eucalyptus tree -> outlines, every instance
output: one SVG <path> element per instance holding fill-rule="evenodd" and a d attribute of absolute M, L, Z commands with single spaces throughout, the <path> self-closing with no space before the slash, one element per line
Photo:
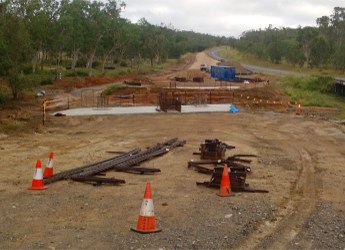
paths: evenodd
<path fill-rule="evenodd" d="M 143 19 L 139 20 L 138 24 L 140 28 L 140 37 L 144 54 L 144 56 L 148 58 L 150 61 L 151 66 L 153 67 L 154 63 L 155 59 L 156 60 L 160 61 L 166 42 L 166 41 L 165 37 L 160 27 L 150 24 L 146 19 L 142 18 Z"/>
<path fill-rule="evenodd" d="M 4 19 L 1 25 L 2 29 L 1 34 L 3 39 L 1 43 L 3 48 L 5 48 L 5 52 L 9 61 L 9 66 L 8 73 L 17 73 L 23 70 L 25 64 L 30 61 L 31 50 L 31 46 L 30 35 L 27 30 L 25 26 L 24 20 L 17 16 L 7 13 L 4 17 Z"/>
<path fill-rule="evenodd" d="M 335 7 L 331 16 L 324 16 L 317 18 L 316 22 L 318 26 L 318 29 L 322 35 L 322 38 L 318 38 L 318 43 L 314 45 L 316 45 L 325 47 L 326 46 L 329 51 L 329 55 L 328 58 L 331 63 L 336 70 L 340 70 L 344 71 L 345 67 L 345 54 L 344 50 L 345 46 L 345 8 Z M 317 49 L 315 49 L 315 53 L 318 53 Z"/>
<path fill-rule="evenodd" d="M 343 44 L 339 47 L 337 48 L 336 53 L 334 53 L 332 58 L 333 60 L 333 64 L 335 69 L 341 71 L 343 73 L 345 73 L 345 44 Z"/>
<path fill-rule="evenodd" d="M 260 29 L 258 30 L 254 30 L 243 32 L 240 38 L 235 44 L 236 48 L 240 50 L 242 52 L 255 55 L 258 59 L 264 60 L 268 59 L 267 45 L 268 43 L 266 35 L 266 31 Z"/>
<path fill-rule="evenodd" d="M 265 34 L 265 41 L 267 49 L 267 52 L 268 56 L 273 63 L 277 64 L 281 63 L 282 58 L 283 54 L 283 50 L 281 41 L 283 40 L 282 37 L 282 32 L 277 28 L 273 28 L 271 25 L 266 29 Z"/>
<path fill-rule="evenodd" d="M 92 67 L 94 58 L 98 47 L 103 37 L 107 31 L 107 18 L 106 13 L 103 9 L 104 5 L 102 2 L 98 2 L 94 1 L 94 2 L 88 4 L 87 9 L 85 15 L 85 27 L 87 32 L 84 36 L 84 41 L 82 49 L 87 59 L 86 66 L 89 70 L 90 75 Z"/>
<path fill-rule="evenodd" d="M 33 48 L 32 64 L 32 68 L 33 74 L 36 70 L 36 66 L 39 62 L 41 66 L 41 70 L 43 70 L 44 59 L 48 57 L 51 45 L 54 35 L 52 27 L 56 21 L 57 17 L 59 3 L 55 0 L 33 0 L 28 6 L 32 5 L 30 11 L 24 19 L 26 24 L 28 25 L 28 31 L 29 31 Z"/>
<path fill-rule="evenodd" d="M 162 63 L 166 61 L 168 57 L 168 39 L 169 33 L 166 32 L 166 28 L 162 26 L 158 26 L 155 30 L 156 48 L 155 56 L 158 63 Z"/>
<path fill-rule="evenodd" d="M 311 45 L 310 62 L 310 66 L 314 66 L 320 68 L 323 66 L 327 65 L 328 62 L 330 57 L 330 45 L 327 39 L 327 38 L 322 35 L 318 35 L 318 36 L 314 38 L 312 43 Z"/>
<path fill-rule="evenodd" d="M 334 41 L 335 41 L 336 47 L 340 47 L 345 41 L 345 8 L 337 7 L 335 7 L 332 14 L 330 19 L 332 32 Z"/>
<path fill-rule="evenodd" d="M 335 7 L 333 13 L 330 18 L 332 41 L 334 47 L 333 62 L 334 65 L 337 70 L 345 71 L 345 58 L 344 60 L 345 53 L 344 48 L 345 50 L 345 8 L 341 7 Z"/>
<path fill-rule="evenodd" d="M 41 62 L 41 71 L 43 68 L 44 58 L 48 58 L 52 55 L 54 55 L 54 49 L 61 40 L 60 38 L 61 34 L 60 30 L 56 28 L 58 28 L 58 21 L 60 10 L 59 0 L 41 0 L 41 8 L 37 14 L 36 19 L 37 24 L 35 28 L 33 28 L 33 36 L 36 44 L 41 45 L 41 54 L 42 54 L 40 62 Z"/>
<path fill-rule="evenodd" d="M 330 35 L 330 29 L 331 21 L 330 17 L 326 16 L 322 16 L 322 17 L 316 19 L 316 22 L 320 32 L 325 35 Z"/>
<path fill-rule="evenodd" d="M 8 72 L 10 68 L 10 60 L 8 50 L 8 41 L 6 31 L 5 32 L 7 22 L 5 21 L 8 17 L 7 9 L 8 1 L 4 1 L 6 2 L 0 2 L 0 59 L 1 57 L 0 64 L 0 77 L 5 76 Z"/>
<path fill-rule="evenodd" d="M 131 45 L 134 41 L 132 41 L 138 39 L 138 38 L 135 33 L 137 32 L 131 27 L 133 26 L 129 21 L 125 19 L 119 18 L 120 19 L 116 20 L 115 26 L 115 30 L 113 30 L 113 53 L 114 57 L 117 61 L 117 62 L 121 63 L 124 59 L 129 50 L 131 49 L 135 50 L 132 52 L 136 53 L 136 50 L 135 46 L 131 46 Z"/>
<path fill-rule="evenodd" d="M 125 56 L 130 62 L 130 66 L 139 70 L 143 60 L 144 51 L 144 47 L 142 45 L 141 34 L 140 29 L 141 29 L 139 25 L 135 24 L 127 23 L 129 24 L 125 26 L 126 30 L 126 38 L 128 42 L 126 44 L 127 49 L 126 52 Z"/>
<path fill-rule="evenodd" d="M 120 18 L 120 14 L 125 5 L 123 2 L 119 2 L 115 0 L 110 0 L 105 4 L 102 2 L 97 2 L 95 1 L 90 4 L 88 10 L 86 17 L 86 25 L 88 32 L 85 41 L 85 45 L 87 57 L 87 63 L 86 67 L 90 69 L 92 68 L 92 64 L 96 54 L 104 56 L 105 48 L 101 48 L 102 45 L 108 47 L 105 41 L 109 38 L 108 34 L 115 34 L 115 40 L 120 40 L 123 35 L 122 28 L 123 24 L 119 22 Z"/>
<path fill-rule="evenodd" d="M 65 42 L 65 49 L 72 58 L 71 67 L 74 71 L 82 49 L 85 43 L 85 38 L 88 32 L 86 24 L 86 15 L 88 8 L 89 2 L 84 0 L 75 0 L 71 1 L 67 0 L 61 0 L 61 6 L 59 22 L 63 31 L 63 38 Z"/>
<path fill-rule="evenodd" d="M 23 74 L 24 67 L 27 62 L 30 61 L 31 49 L 30 45 L 29 34 L 26 29 L 22 19 L 16 16 L 8 15 L 3 25 L 4 25 L 3 34 L 3 38 L 5 38 L 5 46 L 3 47 L 5 50 L 4 63 L 5 63 L 2 67 L 3 74 L 8 78 L 9 86 L 12 92 L 13 99 L 17 99 L 20 92 L 26 89 L 29 89 L 30 87 Z"/>
<path fill-rule="evenodd" d="M 168 39 L 169 57 L 177 59 L 187 51 L 188 44 L 188 40 L 185 36 L 181 35 L 178 31 L 171 33 L 171 40 L 170 38 Z"/>
<path fill-rule="evenodd" d="M 11 0 L 10 7 L 11 5 L 11 14 L 16 16 L 22 20 L 29 35 L 30 43 L 32 50 L 31 60 L 32 68 L 32 72 L 36 71 L 37 64 L 40 62 L 43 67 L 43 61 L 47 52 L 49 46 L 49 42 L 52 35 L 51 30 L 51 25 L 54 19 L 56 19 L 56 15 L 58 8 L 58 2 L 55 0 Z"/>
<path fill-rule="evenodd" d="M 312 47 L 313 41 L 318 34 L 318 32 L 317 28 L 308 26 L 303 28 L 299 27 L 298 30 L 298 35 L 297 39 L 302 49 L 305 60 L 307 65 L 310 65 L 310 55 L 311 57 Z"/>
<path fill-rule="evenodd" d="M 106 24 L 106 31 L 101 42 L 102 43 L 98 53 L 102 59 L 102 68 L 104 68 L 106 62 L 113 58 L 119 53 L 121 58 L 123 57 L 127 47 L 128 41 L 127 36 L 127 32 L 126 30 L 129 25 L 129 21 L 125 19 L 120 18 L 120 13 L 126 6 L 124 2 L 114 1 L 116 0 L 111 0 L 105 4 L 104 10 L 107 18 L 105 20 Z"/>
<path fill-rule="evenodd" d="M 282 48 L 285 61 L 290 64 L 294 66 L 296 65 L 301 66 L 303 66 L 305 58 L 304 58 L 302 50 L 300 45 L 296 39 L 297 38 L 290 38 L 282 41 Z"/>

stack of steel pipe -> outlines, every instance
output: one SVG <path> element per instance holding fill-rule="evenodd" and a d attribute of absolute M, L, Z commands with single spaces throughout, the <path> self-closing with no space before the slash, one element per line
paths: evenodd
<path fill-rule="evenodd" d="M 136 148 L 123 154 L 115 157 L 98 162 L 89 164 L 84 166 L 65 171 L 55 174 L 52 176 L 44 179 L 44 184 L 48 184 L 61 180 L 66 179 L 74 175 L 81 173 L 86 172 L 91 169 L 96 168 L 103 165 L 108 166 L 108 165 L 113 166 L 113 164 L 116 164 L 116 162 L 126 159 L 132 155 L 138 154 L 141 150 L 138 148 Z"/>
<path fill-rule="evenodd" d="M 175 147 L 184 145 L 186 141 L 179 141 L 175 138 L 160 144 L 156 145 L 143 151 L 139 152 L 117 162 L 113 162 L 113 165 L 108 165 L 96 167 L 97 168 L 88 169 L 88 171 L 84 171 L 72 176 L 73 177 L 82 177 L 91 176 L 96 174 L 102 172 L 112 169 L 117 170 L 117 169 L 122 170 L 125 168 L 129 168 L 138 164 L 142 162 L 164 154 L 168 152 L 171 149 L 175 148 Z"/>
<path fill-rule="evenodd" d="M 142 162 L 164 154 L 168 152 L 169 150 L 179 146 L 183 146 L 185 143 L 185 141 L 178 140 L 178 138 L 175 138 L 148 148 L 142 152 L 140 149 L 136 148 L 123 154 L 109 159 L 94 163 L 74 169 L 65 171 L 44 179 L 44 183 L 48 184 L 64 179 L 69 179 L 82 180 L 82 178 L 90 177 L 109 170 L 114 169 L 123 170 L 127 168 L 133 167 Z M 123 183 L 120 179 L 118 183 Z"/>

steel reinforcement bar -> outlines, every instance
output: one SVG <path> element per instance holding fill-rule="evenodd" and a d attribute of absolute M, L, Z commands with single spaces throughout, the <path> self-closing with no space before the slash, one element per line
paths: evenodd
<path fill-rule="evenodd" d="M 122 169 L 131 167 L 135 166 L 139 163 L 164 154 L 176 147 L 185 145 L 185 141 L 181 141 L 176 138 L 174 138 L 167 141 L 158 144 L 143 151 L 137 148 L 130 151 L 121 155 L 105 160 L 84 166 L 74 169 L 66 171 L 56 174 L 51 177 L 44 179 L 44 183 L 48 184 L 64 179 L 75 179 L 79 177 L 89 177 L 106 171 L 112 169 Z"/>
<path fill-rule="evenodd" d="M 96 167 L 103 164 L 115 164 L 119 161 L 124 160 L 122 159 L 127 159 L 131 156 L 140 153 L 141 150 L 138 148 L 136 148 L 123 154 L 115 157 L 98 162 L 90 164 L 76 168 L 58 173 L 53 175 L 52 177 L 46 178 L 44 180 L 44 184 L 48 184 L 61 180 L 65 179 L 73 175 L 87 171 Z"/>
<path fill-rule="evenodd" d="M 81 172 L 74 175 L 71 177 L 81 177 L 92 176 L 98 173 L 113 169 L 115 170 L 120 169 L 128 168 L 136 165 L 142 162 L 164 154 L 168 152 L 175 147 L 184 145 L 186 141 L 180 141 L 176 138 L 170 140 L 160 144 L 154 146 L 129 157 L 117 162 L 112 162 L 112 164 L 106 164 L 89 169 L 86 171 Z"/>

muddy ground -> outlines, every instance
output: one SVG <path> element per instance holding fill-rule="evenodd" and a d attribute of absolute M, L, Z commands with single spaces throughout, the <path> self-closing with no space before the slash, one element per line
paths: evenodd
<path fill-rule="evenodd" d="M 39 116 L 31 120 L 32 128 L 15 134 L 0 134 L 0 198 L 0 249 L 230 249 L 345 249 L 345 164 L 345 137 L 343 125 L 317 116 L 298 115 L 290 111 L 279 112 L 267 110 L 254 111 L 242 106 L 239 113 L 218 113 L 190 114 L 168 113 L 149 115 L 96 116 L 74 117 L 50 117 L 45 126 L 41 126 L 41 120 Z M 41 159 L 44 166 L 50 152 L 54 152 L 54 172 L 59 172 L 112 157 L 108 151 L 128 151 L 136 147 L 145 148 L 174 137 L 187 141 L 184 147 L 178 148 L 161 157 L 145 162 L 142 166 L 162 169 L 160 173 L 151 175 L 140 175 L 108 171 L 107 176 L 126 180 L 125 184 L 118 186 L 97 186 L 65 180 L 48 185 L 48 190 L 34 191 L 27 190 L 31 183 L 36 160 Z M 221 198 L 215 194 L 218 190 L 195 185 L 199 181 L 210 181 L 210 176 L 201 174 L 187 168 L 187 161 L 199 158 L 194 154 L 205 139 L 217 138 L 237 148 L 226 152 L 227 157 L 236 154 L 254 154 L 258 156 L 250 165 L 253 172 L 246 180 L 251 188 L 266 189 L 270 193 L 252 193 L 236 192 L 233 197 Z M 147 181 L 151 182 L 157 227 L 162 229 L 161 233 L 144 235 L 129 231 L 136 225 Z"/>

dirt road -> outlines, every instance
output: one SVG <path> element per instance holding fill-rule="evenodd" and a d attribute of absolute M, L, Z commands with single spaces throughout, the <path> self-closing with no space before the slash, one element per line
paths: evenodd
<path fill-rule="evenodd" d="M 171 113 L 164 114 L 78 117 L 51 117 L 44 128 L 41 124 L 39 116 L 34 130 L 13 135 L 0 134 L 0 155 L 1 159 L 0 186 L 0 249 L 211 249 L 345 249 L 345 189 L 344 178 L 345 134 L 342 126 L 330 121 L 304 117 L 293 113 L 253 112 L 241 106 L 240 113 L 183 114 Z M 146 162 L 141 166 L 161 169 L 161 173 L 150 175 L 139 175 L 107 171 L 107 176 L 126 180 L 126 184 L 119 186 L 96 186 L 70 181 L 62 181 L 48 185 L 48 189 L 43 191 L 30 191 L 26 189 L 31 183 L 36 160 L 41 159 L 44 166 L 50 152 L 54 152 L 54 172 L 59 172 L 112 157 L 107 151 L 128 151 L 137 147 L 144 148 L 174 137 L 186 140 L 185 147 L 175 149 L 162 157 Z M 197 186 L 196 181 L 210 181 L 210 176 L 201 174 L 187 168 L 187 161 L 199 158 L 194 154 L 204 140 L 215 138 L 237 147 L 226 152 L 227 156 L 235 154 L 254 154 L 258 156 L 250 165 L 254 172 L 246 179 L 250 187 L 269 190 L 269 193 L 235 193 L 233 197 L 221 198 L 216 195 L 218 190 Z M 162 229 L 162 233 L 143 235 L 129 231 L 136 226 L 147 180 L 151 182 L 157 227 Z"/>
<path fill-rule="evenodd" d="M 211 57 L 206 53 L 198 53 L 196 56 L 196 60 L 190 67 L 190 69 L 200 69 L 200 64 L 202 64 L 203 63 L 208 65 L 208 67 L 209 67 L 213 66 L 218 65 L 216 64 L 220 62 L 216 60 Z"/>

